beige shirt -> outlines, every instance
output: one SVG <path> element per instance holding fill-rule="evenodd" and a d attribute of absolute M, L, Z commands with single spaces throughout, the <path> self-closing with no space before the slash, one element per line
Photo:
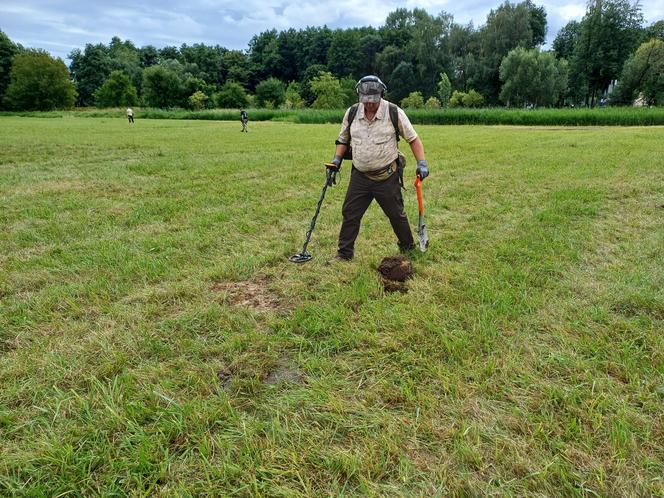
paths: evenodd
<path fill-rule="evenodd" d="M 349 133 L 348 128 L 348 119 L 349 109 L 345 113 L 340 132 L 338 142 L 347 144 L 351 141 L 353 153 L 353 164 L 360 172 L 370 172 L 384 168 L 395 160 L 398 154 L 397 142 L 393 125 L 389 115 L 389 102 L 381 98 L 380 105 L 373 120 L 369 121 L 365 116 L 364 105 L 360 103 Z M 399 124 L 399 129 L 401 137 L 410 143 L 418 137 L 416 132 L 402 108 L 398 108 Z"/>

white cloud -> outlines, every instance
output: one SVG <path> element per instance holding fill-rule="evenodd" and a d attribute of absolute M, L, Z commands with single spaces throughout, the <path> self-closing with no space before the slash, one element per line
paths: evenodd
<path fill-rule="evenodd" d="M 547 13 L 549 14 L 553 13 L 558 15 L 562 19 L 566 22 L 575 19 L 580 20 L 584 15 L 586 11 L 586 7 L 584 5 L 576 4 L 567 4 L 559 6 L 554 5 L 547 8 Z"/>

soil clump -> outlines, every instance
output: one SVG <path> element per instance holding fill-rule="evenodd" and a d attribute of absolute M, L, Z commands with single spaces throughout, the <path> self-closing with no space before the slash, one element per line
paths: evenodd
<path fill-rule="evenodd" d="M 414 272 L 411 262 L 403 255 L 397 256 L 390 256 L 383 258 L 378 268 L 383 284 L 385 291 L 390 292 L 407 292 L 406 281 L 411 278 Z"/>

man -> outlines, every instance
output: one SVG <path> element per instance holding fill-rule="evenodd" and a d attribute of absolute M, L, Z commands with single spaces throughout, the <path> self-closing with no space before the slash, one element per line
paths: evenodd
<path fill-rule="evenodd" d="M 247 125 L 248 117 L 247 112 L 243 109 L 242 108 L 240 113 L 242 126 L 241 132 L 248 132 Z"/>
<path fill-rule="evenodd" d="M 130 108 L 127 108 L 126 110 L 126 114 L 129 123 L 134 123 L 133 112 L 134 111 Z"/>
<path fill-rule="evenodd" d="M 351 260 L 354 255 L 354 244 L 359 232 L 361 220 L 372 200 L 376 200 L 388 218 L 397 237 L 400 252 L 414 250 L 415 244 L 405 210 L 401 190 L 403 165 L 399 157 L 395 127 L 392 117 L 398 117 L 398 134 L 407 141 L 417 162 L 416 174 L 422 179 L 428 176 L 428 166 L 421 141 L 403 110 L 383 99 L 387 87 L 377 76 L 369 75 L 360 79 L 355 87 L 360 102 L 346 111 L 336 144 L 335 157 L 328 166 L 338 170 L 348 149 L 352 145 L 352 171 L 342 210 L 343 220 L 339 236 L 338 250 L 335 260 Z"/>

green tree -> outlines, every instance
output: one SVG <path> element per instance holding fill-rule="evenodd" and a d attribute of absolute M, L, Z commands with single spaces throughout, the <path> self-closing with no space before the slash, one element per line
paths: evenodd
<path fill-rule="evenodd" d="M 237 50 L 230 50 L 225 52 L 223 58 L 223 79 L 226 81 L 234 81 L 247 88 L 252 78 L 251 65 L 247 56 L 243 51 Z"/>
<path fill-rule="evenodd" d="M 175 70 L 163 65 L 157 65 L 145 69 L 143 73 L 143 99 L 148 106 L 160 108 L 177 107 L 182 105 L 182 98 L 183 94 L 181 81 Z"/>
<path fill-rule="evenodd" d="M 178 48 L 174 46 L 167 46 L 159 49 L 159 64 L 163 63 L 169 60 L 177 60 L 180 54 Z"/>
<path fill-rule="evenodd" d="M 321 72 L 326 72 L 327 70 L 326 66 L 319 64 L 308 66 L 305 70 L 300 81 L 300 92 L 307 106 L 312 105 L 317 96 L 311 91 L 311 82 L 314 78 L 319 76 Z"/>
<path fill-rule="evenodd" d="M 271 75 L 283 81 L 293 81 L 298 80 L 306 67 L 301 55 L 304 36 L 301 31 L 290 28 L 290 29 L 280 32 L 277 38 L 277 47 L 282 63 L 278 71 Z"/>
<path fill-rule="evenodd" d="M 284 102 L 285 96 L 285 88 L 283 82 L 282 82 L 276 78 L 271 77 L 259 83 L 256 87 L 255 93 L 258 106 L 260 107 L 277 108 Z"/>
<path fill-rule="evenodd" d="M 191 109 L 196 110 L 200 110 L 205 108 L 207 102 L 209 97 L 201 91 L 197 91 L 188 97 L 188 104 Z"/>
<path fill-rule="evenodd" d="M 400 106 L 405 109 L 410 108 L 418 109 L 424 107 L 424 100 L 422 95 L 420 91 L 416 91 L 410 93 L 407 97 L 401 100 Z"/>
<path fill-rule="evenodd" d="M 5 33 L 0 30 L 0 109 L 2 109 L 2 102 L 7 88 L 10 82 L 10 75 L 12 60 L 18 51 L 18 47 L 7 37 Z"/>
<path fill-rule="evenodd" d="M 462 97 L 462 102 L 465 107 L 479 107 L 483 104 L 484 100 L 483 96 L 478 92 L 473 89 L 470 89 L 469 92 Z"/>
<path fill-rule="evenodd" d="M 438 83 L 438 96 L 440 97 L 440 101 L 445 108 L 448 105 L 451 94 L 452 88 L 451 83 L 446 73 L 440 73 L 440 79 Z"/>
<path fill-rule="evenodd" d="M 410 56 L 409 58 L 413 63 L 417 81 L 417 89 L 427 95 L 436 94 L 439 75 L 442 69 L 451 65 L 451 57 L 446 48 L 452 23 L 452 18 L 449 14 L 443 13 L 435 17 L 430 15 L 422 9 L 414 9 L 412 15 L 414 22 L 414 27 L 411 39 L 406 49 Z"/>
<path fill-rule="evenodd" d="M 214 46 L 209 46 L 202 44 L 196 44 L 189 46 L 184 44 L 179 49 L 180 55 L 179 60 L 184 64 L 195 64 L 198 69 L 198 74 L 194 75 L 209 85 L 220 85 L 223 81 L 224 55 L 228 50 L 218 45 Z"/>
<path fill-rule="evenodd" d="M 78 49 L 73 50 L 68 56 L 71 60 L 70 67 L 70 72 L 76 86 L 78 94 L 77 105 L 84 106 L 90 106 L 94 105 L 94 94 L 99 87 L 104 83 L 113 70 L 113 62 L 110 56 L 108 48 L 102 44 L 86 44 L 84 51 L 82 52 Z"/>
<path fill-rule="evenodd" d="M 283 107 L 287 109 L 300 109 L 305 107 L 305 103 L 303 99 L 300 94 L 300 84 L 294 81 L 289 83 L 286 89 L 285 95 L 285 99 Z"/>
<path fill-rule="evenodd" d="M 570 21 L 559 31 L 553 42 L 553 49 L 556 55 L 556 57 L 565 59 L 569 61 L 573 56 L 579 37 L 580 28 L 581 24 L 577 21 Z"/>
<path fill-rule="evenodd" d="M 654 38 L 640 46 L 635 53 L 625 64 L 615 94 L 610 97 L 613 103 L 631 104 L 641 93 L 647 105 L 664 105 L 664 41 Z"/>
<path fill-rule="evenodd" d="M 108 48 L 108 53 L 111 60 L 111 66 L 112 70 L 120 70 L 129 76 L 136 89 L 140 90 L 142 82 L 142 68 L 140 62 L 140 52 L 130 40 L 122 41 L 119 37 L 115 36 L 111 41 Z"/>
<path fill-rule="evenodd" d="M 190 96 L 197 92 L 202 92 L 209 99 L 213 94 L 215 89 L 214 85 L 206 83 L 203 79 L 189 75 L 182 82 L 182 89 L 183 95 L 187 95 Z"/>
<path fill-rule="evenodd" d="M 560 99 L 567 86 L 567 64 L 565 60 L 556 60 L 554 55 L 549 52 L 541 52 L 537 49 L 528 50 L 520 47 L 509 52 L 500 65 L 500 78 L 503 84 L 499 98 L 508 105 L 520 106 L 526 104 L 531 104 L 537 106 L 550 106 L 556 104 Z"/>
<path fill-rule="evenodd" d="M 449 107 L 462 107 L 464 104 L 464 100 L 467 96 L 466 92 L 461 92 L 457 90 L 454 90 L 450 98 L 449 103 Z"/>
<path fill-rule="evenodd" d="M 332 36 L 332 31 L 326 27 L 307 27 L 302 33 L 302 44 L 299 51 L 301 59 L 301 68 L 305 69 L 314 65 L 322 65 L 327 67 L 327 58 Z M 301 83 L 304 75 L 302 73 L 300 78 Z"/>
<path fill-rule="evenodd" d="M 408 62 L 406 59 L 406 55 L 403 49 L 393 45 L 385 47 L 376 57 L 377 75 L 383 75 L 383 80 L 389 88 L 392 86 L 391 77 L 392 74 L 401 62 Z"/>
<path fill-rule="evenodd" d="M 544 11 L 533 4 L 528 0 L 513 5 L 509 0 L 502 4 L 488 15 L 486 25 L 479 31 L 479 53 L 478 62 L 467 84 L 477 89 L 492 103 L 497 102 L 500 88 L 499 68 L 502 61 L 509 51 L 517 47 L 522 47 L 528 49 L 533 48 L 541 44 L 546 28 L 546 16 Z M 534 26 L 539 31 L 533 31 Z"/>
<path fill-rule="evenodd" d="M 424 105 L 425 109 L 431 110 L 432 109 L 440 109 L 441 107 L 441 101 L 437 98 L 433 96 L 428 99 L 427 100 Z M 446 102 L 449 102 L 449 98 L 448 101 Z"/>
<path fill-rule="evenodd" d="M 389 97 L 391 101 L 399 102 L 408 96 L 410 92 L 417 90 L 417 81 L 414 72 L 414 68 L 411 63 L 401 62 L 390 76 Z"/>
<path fill-rule="evenodd" d="M 383 41 L 380 35 L 371 33 L 364 36 L 360 39 L 360 57 L 361 63 L 359 69 L 359 74 L 362 75 L 375 74 L 378 72 L 377 57 L 383 48 Z"/>
<path fill-rule="evenodd" d="M 311 107 L 321 109 L 336 109 L 344 107 L 344 94 L 342 88 L 338 79 L 333 76 L 330 72 L 322 72 L 311 81 L 311 91 L 317 96 Z"/>
<path fill-rule="evenodd" d="M 76 91 L 66 66 L 61 59 L 55 59 L 43 50 L 29 50 L 14 57 L 10 74 L 10 83 L 5 94 L 4 102 L 7 107 L 14 110 L 38 110 L 43 111 L 72 108 L 76 98 Z"/>
<path fill-rule="evenodd" d="M 545 43 L 547 28 L 547 18 L 546 9 L 542 6 L 537 6 L 530 0 L 526 0 L 524 3 L 529 12 L 529 21 L 532 33 L 531 46 L 533 47 L 537 47 Z"/>
<path fill-rule="evenodd" d="M 445 47 L 449 55 L 449 66 L 446 73 L 453 88 L 464 89 L 468 87 L 470 78 L 474 76 L 480 55 L 479 34 L 474 28 L 471 22 L 464 26 L 452 22 L 446 42 Z M 447 106 L 447 101 L 442 103 Z"/>
<path fill-rule="evenodd" d="M 570 65 L 570 86 L 575 89 L 576 98 L 585 102 L 589 106 L 594 106 L 600 96 L 619 75 L 626 60 L 637 48 L 643 22 L 639 3 L 632 5 L 626 0 L 593 0 L 589 5 L 586 14 L 581 22 L 578 38 Z"/>
<path fill-rule="evenodd" d="M 77 49 L 72 51 L 69 56 L 71 60 L 70 72 L 78 90 L 78 105 L 89 106 L 95 104 L 95 93 L 104 83 L 113 71 L 119 70 L 128 75 L 139 95 L 141 91 L 143 63 L 141 49 L 137 49 L 131 41 L 113 37 L 108 46 L 101 44 L 87 44 L 83 52 Z"/>
<path fill-rule="evenodd" d="M 328 67 L 331 72 L 338 77 L 349 76 L 357 77 L 360 69 L 361 62 L 355 55 L 361 52 L 360 40 L 361 38 L 361 32 L 357 29 L 346 29 L 333 31 L 332 39 L 328 53 Z"/>
<path fill-rule="evenodd" d="M 116 107 L 135 106 L 138 101 L 137 92 L 129 77 L 123 71 L 117 70 L 110 74 L 109 78 L 104 83 L 95 93 L 95 100 L 97 107 Z"/>
<path fill-rule="evenodd" d="M 147 45 L 149 46 L 142 47 L 138 50 L 139 54 L 139 62 L 140 66 L 144 69 L 151 66 L 158 64 L 159 60 L 159 53 L 157 49 L 151 45 Z"/>
<path fill-rule="evenodd" d="M 214 96 L 214 100 L 217 107 L 224 108 L 242 108 L 248 106 L 247 94 L 244 88 L 239 84 L 232 81 L 227 81 Z"/>
<path fill-rule="evenodd" d="M 647 42 L 654 38 L 664 41 L 664 19 L 656 22 L 649 26 L 643 30 L 641 38 L 642 42 Z"/>
<path fill-rule="evenodd" d="M 340 85 L 342 90 L 343 96 L 343 107 L 349 107 L 358 101 L 358 97 L 356 89 L 357 80 L 349 76 L 340 79 Z"/>
<path fill-rule="evenodd" d="M 399 8 L 388 14 L 384 25 L 379 32 L 382 37 L 385 41 L 386 45 L 392 45 L 398 48 L 405 48 L 412 39 L 415 28 L 415 19 L 412 12 L 405 8 Z"/>
<path fill-rule="evenodd" d="M 253 36 L 249 43 L 249 58 L 254 78 L 253 84 L 260 81 L 264 81 L 271 76 L 279 74 L 283 65 L 283 60 L 279 52 L 278 35 L 277 30 L 273 29 Z"/>

